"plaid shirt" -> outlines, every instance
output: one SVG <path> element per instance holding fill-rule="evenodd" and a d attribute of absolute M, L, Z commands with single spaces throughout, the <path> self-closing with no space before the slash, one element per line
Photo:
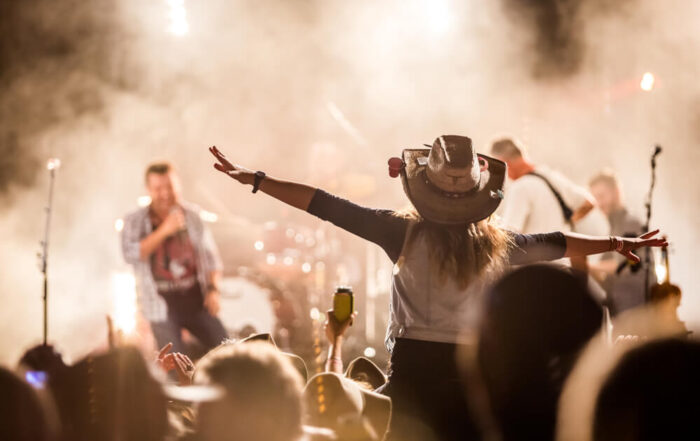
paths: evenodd
<path fill-rule="evenodd" d="M 128 214 L 125 218 L 121 239 L 122 251 L 125 261 L 133 266 L 135 274 L 139 305 L 141 312 L 146 319 L 152 322 L 163 322 L 167 320 L 167 305 L 165 301 L 158 293 L 152 272 L 150 259 L 140 260 L 140 241 L 150 234 L 153 230 L 149 215 L 149 207 L 144 207 Z M 209 276 L 212 271 L 222 271 L 222 263 L 211 233 L 201 220 L 199 208 L 190 203 L 181 203 L 185 216 L 187 232 L 195 251 L 197 267 L 197 277 L 200 287 L 205 289 L 210 285 Z"/>

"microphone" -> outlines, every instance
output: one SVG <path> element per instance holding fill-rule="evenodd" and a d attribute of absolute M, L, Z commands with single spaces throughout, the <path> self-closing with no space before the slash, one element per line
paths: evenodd
<path fill-rule="evenodd" d="M 176 236 L 181 245 L 182 244 L 186 241 L 185 235 L 187 234 L 187 228 L 186 223 L 184 226 L 175 233 L 175 238 Z M 181 208 L 177 206 L 175 206 L 171 208 L 170 213 L 171 214 L 181 210 Z"/>
<path fill-rule="evenodd" d="M 655 149 L 653 155 L 653 157 L 655 157 L 659 155 L 662 151 L 662 148 L 659 144 L 655 145 Z"/>

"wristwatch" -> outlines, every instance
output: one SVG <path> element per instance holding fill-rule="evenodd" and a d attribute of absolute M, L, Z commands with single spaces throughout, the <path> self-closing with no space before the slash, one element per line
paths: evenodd
<path fill-rule="evenodd" d="M 256 193 L 259 189 L 259 187 L 262 181 L 266 176 L 266 174 L 262 171 L 256 171 L 254 175 L 254 181 L 252 193 Z"/>

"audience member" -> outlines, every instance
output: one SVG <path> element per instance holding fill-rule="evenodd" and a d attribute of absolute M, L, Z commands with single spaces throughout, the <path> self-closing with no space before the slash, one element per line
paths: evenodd
<path fill-rule="evenodd" d="M 700 367 L 700 342 L 672 339 L 664 339 L 646 343 L 627 352 L 611 372 L 603 384 L 596 402 L 593 426 L 593 441 L 700 440 L 700 426 L 697 419 L 700 414 L 700 383 L 697 378 Z"/>
<path fill-rule="evenodd" d="M 11 371 L 0 367 L 0 420 L 0 440 L 17 441 L 52 441 L 56 439 L 56 422 L 48 402 L 43 402 L 36 390 Z M 38 371 L 28 371 L 30 375 Z M 37 382 L 37 388 L 41 386 Z"/>
<path fill-rule="evenodd" d="M 549 440 L 553 438 L 558 398 L 564 381 L 575 361 L 579 351 L 601 327 L 603 315 L 602 308 L 592 297 L 588 291 L 585 278 L 549 265 L 534 265 L 517 269 L 495 284 L 487 299 L 478 350 L 479 367 L 487 388 L 493 413 L 505 440 Z"/>
<path fill-rule="evenodd" d="M 289 360 L 270 344 L 259 342 L 250 342 L 246 344 L 223 345 L 210 352 L 199 364 L 195 376 L 195 384 L 214 385 L 222 386 L 226 393 L 225 397 L 213 401 L 201 403 L 198 409 L 197 433 L 199 441 L 225 441 L 229 440 L 264 441 L 293 441 L 301 438 L 303 409 L 301 400 L 303 383 L 302 378 Z"/>

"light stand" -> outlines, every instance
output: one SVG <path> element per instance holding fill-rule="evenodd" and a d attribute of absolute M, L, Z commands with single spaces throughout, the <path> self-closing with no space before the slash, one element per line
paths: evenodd
<path fill-rule="evenodd" d="M 43 275 L 43 343 L 46 347 L 48 336 L 48 273 L 47 273 L 49 234 L 53 200 L 53 191 L 56 171 L 60 166 L 60 160 L 56 158 L 50 158 L 47 163 L 47 168 L 49 171 L 50 177 L 48 203 L 45 208 L 46 216 L 44 235 L 44 239 L 40 243 L 42 248 L 40 256 L 41 260 L 41 271 Z"/>

